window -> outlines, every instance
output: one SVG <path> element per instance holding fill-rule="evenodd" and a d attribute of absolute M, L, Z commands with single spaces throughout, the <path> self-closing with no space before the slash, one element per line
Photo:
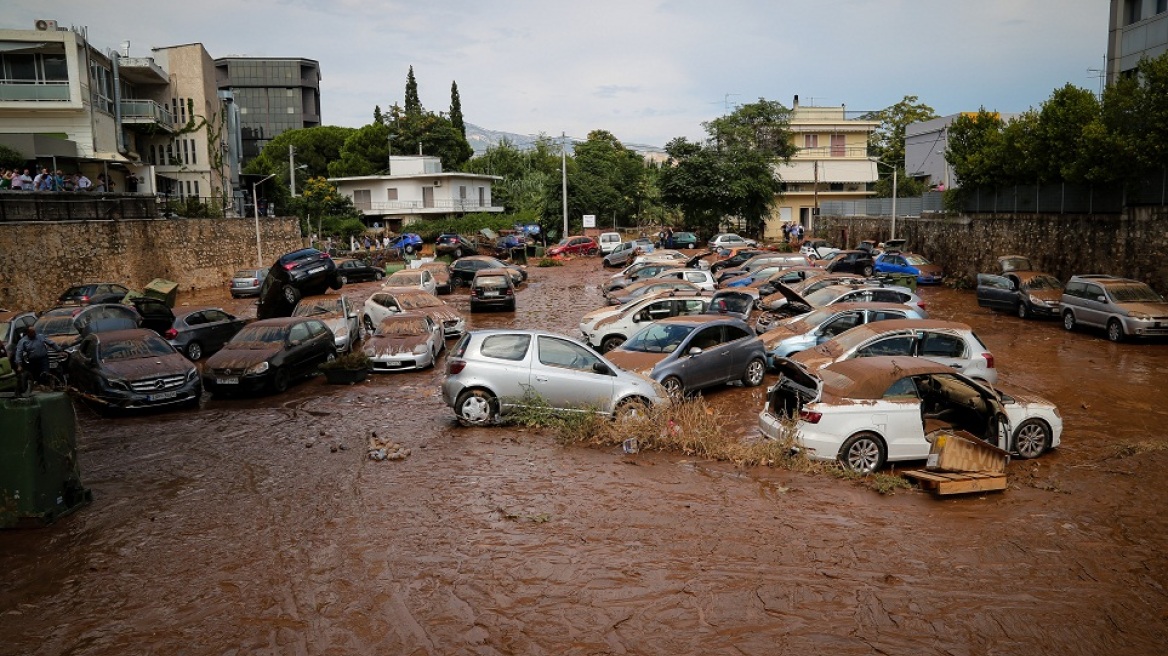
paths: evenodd
<path fill-rule="evenodd" d="M 901 319 L 906 318 L 906 314 L 898 311 L 882 310 L 880 311 L 871 311 L 869 317 L 868 323 L 888 320 Z"/>
<path fill-rule="evenodd" d="M 478 198 L 479 206 L 486 206 L 485 199 L 485 187 L 478 187 Z"/>
<path fill-rule="evenodd" d="M 398 201 L 398 188 L 388 188 L 387 191 L 387 201 Z"/>
<path fill-rule="evenodd" d="M 856 352 L 855 357 L 891 356 L 904 355 L 910 355 L 913 353 L 915 340 L 912 336 L 897 336 L 895 337 L 885 338 L 874 342 Z"/>
<path fill-rule="evenodd" d="M 833 319 L 824 325 L 822 332 L 824 336 L 833 337 L 847 330 L 860 324 L 860 313 L 856 312 L 849 312 Z"/>
<path fill-rule="evenodd" d="M 831 157 L 842 157 L 846 155 L 846 139 L 845 135 L 836 135 L 832 134 L 830 138 L 831 142 Z"/>
<path fill-rule="evenodd" d="M 959 337 L 945 334 L 929 333 L 925 337 L 920 352 L 921 356 L 956 358 L 964 357 L 965 351 L 964 341 Z"/>
<path fill-rule="evenodd" d="M 299 323 L 292 326 L 289 332 L 289 343 L 292 344 L 301 343 L 309 338 L 309 329 L 307 323 Z"/>
<path fill-rule="evenodd" d="M 918 398 L 916 387 L 911 378 L 902 378 L 892 384 L 884 394 L 884 398 L 908 397 L 913 398 Z"/>
<path fill-rule="evenodd" d="M 366 210 L 371 209 L 371 191 L 367 189 L 359 189 L 353 191 L 353 199 L 355 207 L 360 210 Z"/>
<path fill-rule="evenodd" d="M 459 199 L 465 201 L 467 197 L 467 186 L 460 186 L 459 189 Z"/>
<path fill-rule="evenodd" d="M 230 319 L 227 314 L 219 310 L 208 310 L 202 314 L 207 322 L 218 322 L 227 321 Z"/>
<path fill-rule="evenodd" d="M 1127 24 L 1132 24 L 1141 20 L 1141 12 L 1143 0 L 1127 0 L 1126 4 Z"/>
<path fill-rule="evenodd" d="M 872 302 L 903 303 L 909 299 L 903 293 L 895 290 L 881 289 L 872 290 L 871 297 Z"/>
<path fill-rule="evenodd" d="M 531 339 L 530 335 L 495 335 L 485 338 L 480 348 L 481 356 L 508 360 L 519 361 L 524 359 Z"/>
<path fill-rule="evenodd" d="M 818 134 L 804 134 L 804 148 L 818 148 Z"/>
<path fill-rule="evenodd" d="M 1157 0 L 1156 5 L 1156 14 L 1165 13 L 1163 12 L 1168 11 L 1168 0 Z"/>
<path fill-rule="evenodd" d="M 538 340 L 539 346 L 539 360 L 541 364 L 591 372 L 595 363 L 599 362 L 598 358 L 587 350 L 575 344 L 559 339 L 544 336 L 540 336 Z"/>
<path fill-rule="evenodd" d="M 695 335 L 688 345 L 687 349 L 698 348 L 704 350 L 716 347 L 721 343 L 722 331 L 720 326 L 712 326 L 701 330 Z"/>

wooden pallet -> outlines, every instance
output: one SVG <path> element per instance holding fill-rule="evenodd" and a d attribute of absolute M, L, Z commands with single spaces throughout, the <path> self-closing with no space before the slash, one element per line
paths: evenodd
<path fill-rule="evenodd" d="M 916 470 L 901 471 L 900 474 L 917 482 L 923 489 L 927 489 L 939 496 L 1003 490 L 1008 486 L 1005 473 L 967 472 L 958 473 L 950 472 Z"/>

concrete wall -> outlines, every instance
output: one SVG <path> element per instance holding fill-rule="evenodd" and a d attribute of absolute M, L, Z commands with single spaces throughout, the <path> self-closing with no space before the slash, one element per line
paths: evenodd
<path fill-rule="evenodd" d="M 947 277 L 962 276 L 973 282 L 977 272 L 995 272 L 997 256 L 1008 254 L 1028 255 L 1035 266 L 1065 281 L 1073 274 L 1094 273 L 1112 274 L 1144 281 L 1168 297 L 1168 207 L 1142 207 L 1129 210 L 1123 215 L 944 215 L 897 218 L 897 237 L 908 239 L 908 248 L 944 266 Z M 815 236 L 825 237 L 838 246 L 854 247 L 863 239 L 886 240 L 890 233 L 890 217 L 842 217 L 820 216 L 815 223 Z"/>
<path fill-rule="evenodd" d="M 232 271 L 255 265 L 257 256 L 254 220 L 216 218 L 211 219 L 139 220 L 0 224 L 0 306 L 12 310 L 43 310 L 53 306 L 57 297 L 69 286 L 85 282 L 115 282 L 138 290 L 157 277 L 178 282 L 182 291 L 225 285 Z M 260 218 L 260 231 L 265 267 L 270 266 L 277 256 L 303 246 L 297 218 Z"/>

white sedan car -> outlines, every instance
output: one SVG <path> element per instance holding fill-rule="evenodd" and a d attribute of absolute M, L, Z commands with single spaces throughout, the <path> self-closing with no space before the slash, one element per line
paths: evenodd
<path fill-rule="evenodd" d="M 398 287 L 410 287 L 419 289 L 433 294 L 437 294 L 437 283 L 432 272 L 425 269 L 404 269 L 393 273 L 388 277 L 383 285 L 383 288 Z"/>
<path fill-rule="evenodd" d="M 930 435 L 939 430 L 961 430 L 1023 458 L 1033 458 L 1060 444 L 1063 425 L 1057 406 L 1039 397 L 1007 394 L 953 371 L 950 367 L 920 358 L 876 357 L 841 361 L 814 373 L 788 359 L 778 359 L 779 381 L 767 391 L 767 401 L 759 416 L 759 428 L 765 436 L 777 440 L 793 425 L 796 440 L 814 460 L 838 460 L 844 467 L 862 473 L 874 472 L 889 462 L 927 459 L 930 451 Z"/>
<path fill-rule="evenodd" d="M 652 277 L 660 279 L 674 279 L 689 282 L 704 291 L 714 292 L 717 287 L 717 283 L 713 276 L 708 270 L 702 269 L 672 269 L 663 271 L 656 274 Z"/>
<path fill-rule="evenodd" d="M 403 312 L 417 311 L 428 315 L 442 327 L 446 337 L 454 337 L 462 334 L 466 327 L 466 320 L 457 310 L 432 294 L 415 288 L 387 288 L 373 294 L 364 304 L 362 315 L 362 324 L 367 332 L 373 333 L 383 319 L 391 315 Z"/>

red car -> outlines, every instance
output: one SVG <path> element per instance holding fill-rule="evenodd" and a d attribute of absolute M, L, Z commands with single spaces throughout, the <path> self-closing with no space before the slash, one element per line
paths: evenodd
<path fill-rule="evenodd" d="M 581 255 L 594 256 L 599 253 L 599 245 L 593 238 L 584 236 L 565 237 L 558 243 L 547 250 L 548 256 L 567 255 Z"/>

